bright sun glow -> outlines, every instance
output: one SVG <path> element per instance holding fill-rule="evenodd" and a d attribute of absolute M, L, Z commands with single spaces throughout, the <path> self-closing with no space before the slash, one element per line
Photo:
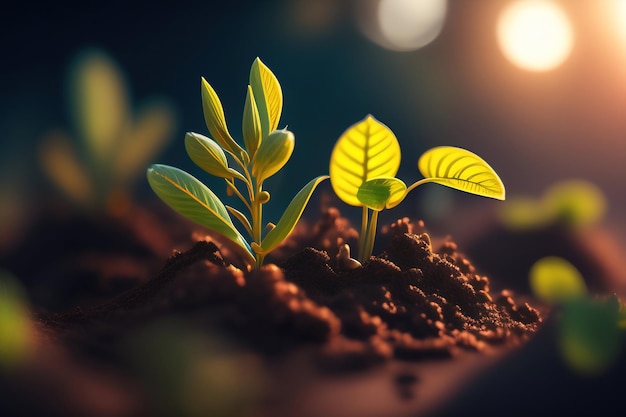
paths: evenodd
<path fill-rule="evenodd" d="M 544 0 L 517 0 L 504 9 L 497 22 L 497 38 L 504 55 L 513 63 L 521 68 L 533 71 L 547 71 L 555 68 L 562 64 L 569 55 L 573 46 L 573 31 L 569 20 L 561 8 L 553 2 Z"/>
<path fill-rule="evenodd" d="M 623 42 L 626 42 L 626 0 L 614 0 L 614 5 L 611 10 L 613 13 L 617 28 L 620 36 Z"/>
<path fill-rule="evenodd" d="M 386 46 L 392 49 L 403 51 L 414 50 L 422 47 L 433 41 L 439 34 L 442 29 L 447 9 L 447 0 L 380 0 L 378 7 L 378 21 L 381 34 L 384 38 Z"/>

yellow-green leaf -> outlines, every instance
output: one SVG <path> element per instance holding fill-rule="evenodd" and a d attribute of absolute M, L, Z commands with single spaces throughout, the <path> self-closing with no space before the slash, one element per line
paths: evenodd
<path fill-rule="evenodd" d="M 278 80 L 268 67 L 257 57 L 253 63 L 250 72 L 250 83 L 254 96 L 258 110 L 264 139 L 270 133 L 277 129 L 280 118 L 282 112 L 283 100 L 282 90 Z"/>
<path fill-rule="evenodd" d="M 143 173 L 145 168 L 158 152 L 162 150 L 170 141 L 176 124 L 176 118 L 174 109 L 170 103 L 164 100 L 153 100 L 142 105 L 138 112 L 133 125 L 119 145 L 113 161 L 113 172 L 107 173 L 115 176 L 117 180 L 122 183 L 136 179 L 138 175 Z"/>
<path fill-rule="evenodd" d="M 229 212 L 234 217 L 242 224 L 250 236 L 254 235 L 253 234 L 252 227 L 248 219 L 243 213 L 236 209 L 230 206 L 225 206 L 226 208 Z"/>
<path fill-rule="evenodd" d="M 359 189 L 357 193 L 357 197 L 362 204 L 373 210 L 379 211 L 385 208 L 390 208 L 394 207 L 404 199 L 407 191 L 407 185 L 402 181 L 393 177 L 384 177 L 382 178 L 377 178 L 364 182 Z"/>
<path fill-rule="evenodd" d="M 220 100 L 217 94 L 209 83 L 202 76 L 202 95 L 203 113 L 207 127 L 212 137 L 219 143 L 222 148 L 238 158 L 243 154 L 243 150 L 235 141 L 230 134 L 228 130 L 222 105 Z"/>
<path fill-rule="evenodd" d="M 549 256 L 538 260 L 531 268 L 529 275 L 529 281 L 531 289 L 537 298 L 548 304 L 560 304 L 573 299 L 577 299 L 587 295 L 587 288 L 584 280 L 577 268 L 568 261 L 562 258 L 553 256 Z"/>
<path fill-rule="evenodd" d="M 596 223 L 602 219 L 606 212 L 607 208 L 606 198 L 601 189 L 594 184 L 585 180 L 574 179 L 556 183 L 549 187 L 545 192 L 542 201 L 546 211 L 552 219 L 572 227 L 584 227 Z"/>
<path fill-rule="evenodd" d="M 42 167 L 49 178 L 70 198 L 82 205 L 88 205 L 95 202 L 96 196 L 94 187 L 88 171 L 81 163 L 76 155 L 69 138 L 61 133 L 50 133 L 42 142 L 39 155 Z"/>
<path fill-rule="evenodd" d="M 429 182 L 433 182 L 470 193 L 501 200 L 505 200 L 505 188 L 500 178 L 490 165 L 477 155 L 465 149 L 455 147 L 444 146 L 433 148 L 427 151 L 419 158 L 418 167 L 421 173 Z"/>
<path fill-rule="evenodd" d="M 244 108 L 242 123 L 242 132 L 245 146 L 251 158 L 253 158 L 262 140 L 262 127 L 257 106 L 255 102 L 254 93 L 251 86 L 248 85 L 246 100 Z"/>
<path fill-rule="evenodd" d="M 296 195 L 292 200 L 277 224 L 270 231 L 262 241 L 259 253 L 266 254 L 270 252 L 283 242 L 293 230 L 301 216 L 313 192 L 320 182 L 330 177 L 327 176 L 320 176 L 315 178 L 305 185 Z"/>
<path fill-rule="evenodd" d="M 76 58 L 70 76 L 71 107 L 75 125 L 81 140 L 86 143 L 89 153 L 96 163 L 102 164 L 109 161 L 130 125 L 130 111 L 126 88 L 121 71 L 114 61 L 105 53 L 96 49 L 87 49 Z"/>
<path fill-rule="evenodd" d="M 292 132 L 285 130 L 276 130 L 266 137 L 257 151 L 253 162 L 252 173 L 259 183 L 270 177 L 280 170 L 287 162 L 292 154 L 295 144 L 295 138 Z"/>
<path fill-rule="evenodd" d="M 339 138 L 332 151 L 330 165 L 330 179 L 333 190 L 341 200 L 350 205 L 357 206 L 364 205 L 357 197 L 358 190 L 365 181 L 380 177 L 394 177 L 398 170 L 401 158 L 401 150 L 396 137 L 390 129 L 369 114 L 366 118 L 347 129 Z"/>
<path fill-rule="evenodd" d="M 209 138 L 200 134 L 192 132 L 188 132 L 185 137 L 185 147 L 188 154 L 194 163 L 210 174 L 221 178 L 232 179 L 234 175 L 240 178 L 244 178 L 238 173 L 228 167 L 228 162 L 222 148 L 216 142 Z"/>
<path fill-rule="evenodd" d="M 4 270 L 0 270 L 0 372 L 19 365 L 35 352 L 33 325 L 30 318 L 29 308 L 24 289 L 17 279 L 10 273 Z"/>
<path fill-rule="evenodd" d="M 224 236 L 239 246 L 251 265 L 255 262 L 254 257 L 248 244 L 234 226 L 224 205 L 212 191 L 193 176 L 177 168 L 158 164 L 154 164 L 147 170 L 147 178 L 152 189 L 163 201 L 180 214 L 197 223 Z"/>

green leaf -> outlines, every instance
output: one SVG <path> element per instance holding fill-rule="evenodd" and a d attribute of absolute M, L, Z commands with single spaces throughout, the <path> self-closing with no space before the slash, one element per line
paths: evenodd
<path fill-rule="evenodd" d="M 379 211 L 385 208 L 392 208 L 401 202 L 404 198 L 406 194 L 407 188 L 406 184 L 402 181 L 393 177 L 385 177 L 381 178 L 377 178 L 364 182 L 359 189 L 357 193 L 357 197 L 362 204 L 373 210 Z"/>
<path fill-rule="evenodd" d="M 328 178 L 328 176 L 318 176 L 305 185 L 296 195 L 292 200 L 277 224 L 266 236 L 261 243 L 261 253 L 266 254 L 270 252 L 283 242 L 293 230 L 301 216 L 313 192 L 320 182 Z"/>
<path fill-rule="evenodd" d="M 619 307 L 609 300 L 595 299 L 586 297 L 571 301 L 565 304 L 562 317 L 559 323 L 559 346 L 564 360 L 574 371 L 587 375 L 597 375 L 607 371 L 619 356 L 622 347 L 623 339 L 622 333 L 618 325 L 619 315 Z"/>
<path fill-rule="evenodd" d="M 603 191 L 590 181 L 574 179 L 560 182 L 554 184 L 546 190 L 542 199 L 546 212 L 555 220 L 569 226 L 576 227 L 585 227 L 599 222 L 605 215 L 607 208 L 607 202 Z"/>
<path fill-rule="evenodd" d="M 253 234 L 252 227 L 249 221 L 245 215 L 238 210 L 230 206 L 225 206 L 229 213 L 239 220 L 239 221 L 244 227 L 250 236 Z"/>
<path fill-rule="evenodd" d="M 119 183 L 126 183 L 136 179 L 138 175 L 142 175 L 145 168 L 154 157 L 160 151 L 171 141 L 176 123 L 176 117 L 174 108 L 170 103 L 164 100 L 157 100 L 153 99 L 143 104 L 139 109 L 134 120 L 132 127 L 124 138 L 119 144 L 112 162 L 112 170 L 106 174 L 114 176 Z"/>
<path fill-rule="evenodd" d="M 475 154 L 462 148 L 443 146 L 433 148 L 427 151 L 419 158 L 418 165 L 419 170 L 428 182 L 433 182 L 470 193 L 501 200 L 505 200 L 505 188 L 497 173 L 481 158 Z"/>
<path fill-rule="evenodd" d="M 114 61 L 105 53 L 96 49 L 87 49 L 77 57 L 70 78 L 70 98 L 72 113 L 75 125 L 80 137 L 85 143 L 90 156 L 99 164 L 107 164 L 130 126 L 129 114 L 131 114 L 126 86 L 121 71 Z"/>
<path fill-rule="evenodd" d="M 147 178 L 152 189 L 163 201 L 176 211 L 191 220 L 226 237 L 243 249 L 250 263 L 254 263 L 255 259 L 248 244 L 234 226 L 224 205 L 212 191 L 193 176 L 177 168 L 158 164 L 154 164 L 147 170 Z"/>
<path fill-rule="evenodd" d="M 256 154 L 253 162 L 252 173 L 259 183 L 270 177 L 280 170 L 287 162 L 291 156 L 295 145 L 295 138 L 292 132 L 285 130 L 276 130 L 267 136 L 263 141 Z"/>
<path fill-rule="evenodd" d="M 250 72 L 250 84 L 253 91 L 258 110 L 264 138 L 273 131 L 277 129 L 282 111 L 283 101 L 283 97 L 281 87 L 278 80 L 268 67 L 257 57 L 253 63 Z"/>
<path fill-rule="evenodd" d="M 341 200 L 350 205 L 357 206 L 364 205 L 357 197 L 358 190 L 365 181 L 380 177 L 394 177 L 398 170 L 401 158 L 401 152 L 399 144 L 393 132 L 386 126 L 370 115 L 347 129 L 339 138 L 332 151 L 330 165 L 330 179 L 333 190 Z"/>
<path fill-rule="evenodd" d="M 261 123 L 257 105 L 256 105 L 253 91 L 250 85 L 248 85 L 246 100 L 244 108 L 242 123 L 242 130 L 245 146 L 251 158 L 253 158 L 257 150 L 261 143 L 263 135 Z"/>
<path fill-rule="evenodd" d="M 209 83 L 202 77 L 201 81 L 202 87 L 202 96 L 203 112 L 206 124 L 209 131 L 212 136 L 219 144 L 222 148 L 230 153 L 234 156 L 240 158 L 244 151 L 233 139 L 228 130 L 222 105 L 218 96 Z"/>
<path fill-rule="evenodd" d="M 549 256 L 539 260 L 531 267 L 529 279 L 530 286 L 537 298 L 548 304 L 560 304 L 569 300 L 581 298 L 587 296 L 587 290 L 585 282 L 582 276 L 576 267 L 566 260 L 562 258 L 553 256 Z"/>
<path fill-rule="evenodd" d="M 195 164 L 210 174 L 222 178 L 232 179 L 234 175 L 235 177 L 245 180 L 243 176 L 234 170 L 229 168 L 227 159 L 221 147 L 216 142 L 209 138 L 200 134 L 192 132 L 188 132 L 185 137 L 185 147 L 189 156 Z"/>

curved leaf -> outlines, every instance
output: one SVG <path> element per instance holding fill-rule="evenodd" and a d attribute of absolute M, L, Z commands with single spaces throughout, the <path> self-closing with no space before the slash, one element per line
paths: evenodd
<path fill-rule="evenodd" d="M 197 165 L 208 173 L 217 177 L 230 179 L 238 173 L 228 167 L 228 162 L 222 149 L 216 142 L 209 138 L 200 134 L 192 132 L 188 132 L 185 137 L 185 148 L 191 160 Z M 239 173 L 238 177 L 244 178 Z"/>
<path fill-rule="evenodd" d="M 278 130 L 273 132 L 264 139 L 256 154 L 253 162 L 252 173 L 259 183 L 270 177 L 280 170 L 287 162 L 291 156 L 295 145 L 295 138 L 292 132 L 285 130 Z"/>
<path fill-rule="evenodd" d="M 230 134 L 228 130 L 222 105 L 218 96 L 209 83 L 202 77 L 201 81 L 202 87 L 202 95 L 203 113 L 207 127 L 211 135 L 220 145 L 225 150 L 233 155 L 238 157 L 243 154 L 243 150 L 235 141 Z"/>
<path fill-rule="evenodd" d="M 257 57 L 253 63 L 250 72 L 250 84 L 253 91 L 255 100 L 257 105 L 264 138 L 273 131 L 277 129 L 282 111 L 283 101 L 282 91 L 278 80 L 268 67 Z"/>
<path fill-rule="evenodd" d="M 433 182 L 470 193 L 501 200 L 505 200 L 505 188 L 500 178 L 490 165 L 477 155 L 465 149 L 454 147 L 443 146 L 433 148 L 427 151 L 419 158 L 418 167 L 421 173 L 429 182 Z"/>
<path fill-rule="evenodd" d="M 147 178 L 152 189 L 163 201 L 176 211 L 191 220 L 224 236 L 235 243 L 244 250 L 250 263 L 254 263 L 254 257 L 248 244 L 234 226 L 224 205 L 212 191 L 193 176 L 177 168 L 158 164 L 154 164 L 147 170 Z"/>
<path fill-rule="evenodd" d="M 377 178 L 364 182 L 359 189 L 357 193 L 357 197 L 362 204 L 373 210 L 380 211 L 385 208 L 390 208 L 394 207 L 404 199 L 407 191 L 407 185 L 402 181 L 393 177 L 384 177 L 382 178 Z"/>
<path fill-rule="evenodd" d="M 363 204 L 357 197 L 358 190 L 364 182 L 374 178 L 383 177 L 394 177 L 398 170 L 400 164 L 401 154 L 400 146 L 393 132 L 386 126 L 370 115 L 347 129 L 339 138 L 332 151 L 329 171 L 332 188 L 339 198 L 347 204 L 355 206 L 362 206 Z"/>
<path fill-rule="evenodd" d="M 250 158 L 253 158 L 262 141 L 262 128 L 260 118 L 253 91 L 250 85 L 248 85 L 246 100 L 244 108 L 242 123 L 242 132 L 246 149 L 248 151 Z"/>
<path fill-rule="evenodd" d="M 266 235 L 261 244 L 261 253 L 266 254 L 270 252 L 283 242 L 293 230 L 301 216 L 313 192 L 320 182 L 328 178 L 328 176 L 318 176 L 305 185 L 296 195 L 292 200 L 275 227 Z"/>

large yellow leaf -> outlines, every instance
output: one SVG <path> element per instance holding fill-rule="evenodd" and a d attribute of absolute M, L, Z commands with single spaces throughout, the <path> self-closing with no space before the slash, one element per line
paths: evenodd
<path fill-rule="evenodd" d="M 369 114 L 366 118 L 347 129 L 339 138 L 332 151 L 329 172 L 332 187 L 339 198 L 347 204 L 355 206 L 363 206 L 362 202 L 358 199 L 357 194 L 362 184 L 371 179 L 382 177 L 394 177 L 398 170 L 401 158 L 400 146 L 395 136 L 391 130 Z"/>
<path fill-rule="evenodd" d="M 505 200 L 505 188 L 500 178 L 490 165 L 477 155 L 465 149 L 455 147 L 443 146 L 433 148 L 425 152 L 419 159 L 418 168 L 427 181 L 423 180 L 418 183 L 433 182 L 470 193 L 501 200 Z"/>

